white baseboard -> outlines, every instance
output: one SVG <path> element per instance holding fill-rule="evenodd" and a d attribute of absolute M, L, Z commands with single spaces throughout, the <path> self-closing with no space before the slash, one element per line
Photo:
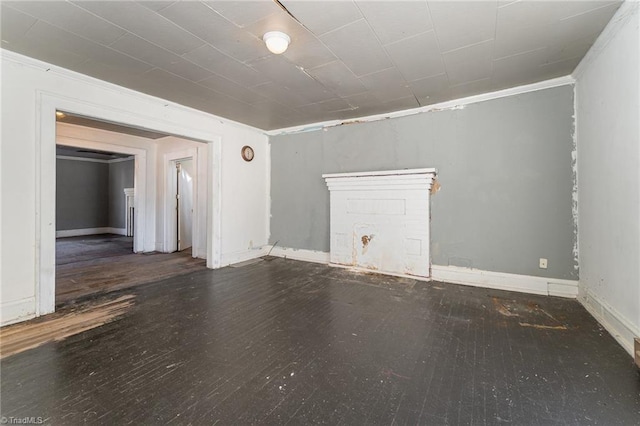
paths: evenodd
<path fill-rule="evenodd" d="M 452 266 L 448 266 L 432 265 L 432 280 L 480 287 L 512 291 L 544 295 L 557 296 L 571 298 L 576 298 L 578 294 L 578 281 L 570 280 L 548 278 L 524 275 L 496 272 Z"/>
<path fill-rule="evenodd" d="M 350 265 L 346 265 L 335 263 L 329 263 L 329 266 L 339 268 L 347 269 L 351 271 L 360 273 L 369 274 L 378 274 L 382 275 L 398 277 L 403 278 L 407 278 L 420 281 L 430 281 L 433 279 L 430 277 L 425 277 L 414 275 L 398 273 L 388 272 L 355 266 Z"/>
<path fill-rule="evenodd" d="M 98 228 L 88 228 L 56 231 L 56 238 L 72 237 L 77 236 L 95 235 L 104 234 L 109 234 L 126 235 L 126 228 L 100 227 Z"/>
<path fill-rule="evenodd" d="M 618 342 L 633 358 L 634 337 L 640 336 L 640 328 L 634 325 L 614 308 L 590 291 L 587 291 L 578 299 L 587 310 Z"/>
<path fill-rule="evenodd" d="M 27 320 L 35 317 L 35 297 L 31 297 L 4 303 L 0 304 L 0 326 L 8 325 Z"/>
<path fill-rule="evenodd" d="M 206 260 L 207 252 L 207 251 L 206 247 L 201 247 L 197 249 L 197 258 Z"/>
<path fill-rule="evenodd" d="M 328 252 L 324 252 L 311 250 L 287 248 L 268 245 L 270 246 L 265 246 L 265 254 L 269 253 L 273 256 L 316 263 L 330 264 L 330 255 Z"/>
<path fill-rule="evenodd" d="M 106 229 L 108 229 L 108 233 L 119 235 L 126 236 L 126 228 L 116 228 L 110 227 Z"/>
<path fill-rule="evenodd" d="M 223 254 L 222 253 L 221 260 L 221 267 L 227 266 L 233 264 L 242 262 L 253 259 L 258 258 L 265 255 L 264 247 L 247 250 L 243 250 L 245 251 Z"/>

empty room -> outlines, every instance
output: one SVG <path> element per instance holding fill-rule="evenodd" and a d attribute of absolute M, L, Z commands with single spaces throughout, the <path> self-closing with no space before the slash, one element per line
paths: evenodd
<path fill-rule="evenodd" d="M 247 1 L 1 1 L 1 55 L 0 254 L 0 414 L 5 424 L 528 424 L 640 424 L 640 22 L 638 1 L 251 0 Z"/>

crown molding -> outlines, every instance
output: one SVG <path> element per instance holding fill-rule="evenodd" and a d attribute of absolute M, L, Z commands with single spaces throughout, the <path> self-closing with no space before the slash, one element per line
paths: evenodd
<path fill-rule="evenodd" d="M 341 120 L 333 120 L 313 123 L 268 131 L 264 132 L 267 136 L 272 136 L 290 134 L 321 130 L 328 128 L 342 125 L 377 121 L 436 111 L 456 109 L 462 109 L 467 105 L 516 95 L 531 92 L 567 85 L 574 85 L 575 79 L 570 75 L 565 76 L 530 84 L 515 87 L 471 96 L 416 108 L 405 110 Z"/>

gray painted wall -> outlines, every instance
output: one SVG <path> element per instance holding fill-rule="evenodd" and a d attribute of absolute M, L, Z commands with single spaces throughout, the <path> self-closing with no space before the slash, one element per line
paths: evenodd
<path fill-rule="evenodd" d="M 108 205 L 109 165 L 105 163 L 57 159 L 56 164 L 56 230 L 84 229 L 109 226 Z"/>
<path fill-rule="evenodd" d="M 329 193 L 321 174 L 326 173 L 432 167 L 437 167 L 442 189 L 432 197 L 432 264 L 463 266 L 492 271 L 576 280 L 578 273 L 573 251 L 576 238 L 572 212 L 573 86 L 565 86 L 467 105 L 462 109 L 440 111 L 368 123 L 345 125 L 319 131 L 271 137 L 271 202 L 272 210 L 270 243 L 285 247 L 329 252 Z M 538 269 L 539 257 L 548 258 L 548 270 Z"/>
<path fill-rule="evenodd" d="M 109 227 L 118 228 L 125 228 L 125 213 L 126 199 L 124 193 L 124 188 L 132 188 L 134 184 L 134 159 L 109 164 L 109 184 L 108 188 L 109 210 L 108 214 L 109 222 Z"/>

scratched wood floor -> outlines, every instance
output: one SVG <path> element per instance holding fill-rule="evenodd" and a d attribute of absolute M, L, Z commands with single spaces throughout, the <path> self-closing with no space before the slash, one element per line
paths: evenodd
<path fill-rule="evenodd" d="M 198 271 L 110 295 L 115 298 L 133 294 L 134 304 L 108 324 L 4 358 L 1 365 L 2 417 L 42 416 L 51 424 L 97 423 L 102 424 L 441 424 L 464 425 L 508 423 L 522 425 L 572 424 L 632 425 L 640 422 L 640 381 L 630 356 L 602 329 L 576 301 L 362 274 L 315 264 L 275 258 L 240 268 Z"/>
<path fill-rule="evenodd" d="M 133 238 L 110 234 L 77 237 L 62 238 L 56 239 L 56 304 L 60 305 L 89 296 L 130 287 L 171 277 L 206 268 L 206 260 L 191 258 L 191 249 L 174 253 L 133 253 Z"/>

